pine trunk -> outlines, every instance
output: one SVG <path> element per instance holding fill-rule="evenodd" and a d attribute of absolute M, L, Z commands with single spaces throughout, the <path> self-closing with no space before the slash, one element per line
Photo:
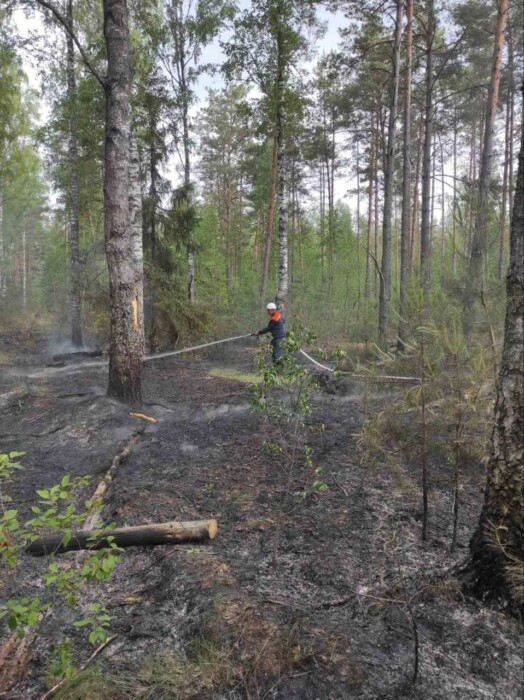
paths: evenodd
<path fill-rule="evenodd" d="M 5 245 L 4 241 L 3 226 L 4 201 L 3 194 L 3 184 L 0 178 L 0 298 L 5 298 L 7 293 L 6 271 L 7 265 L 6 267 Z"/>
<path fill-rule="evenodd" d="M 128 11 L 126 0 L 104 0 L 104 32 L 107 54 L 105 151 L 104 156 L 104 204 L 106 253 L 109 273 L 110 307 L 111 328 L 108 395 L 127 402 L 139 402 L 141 398 L 141 333 L 134 326 L 134 309 L 135 269 L 133 253 L 133 236 L 130 222 L 129 199 L 130 169 L 129 165 L 131 120 Z"/>
<path fill-rule="evenodd" d="M 510 233 L 510 261 L 506 284 L 507 298 L 503 352 L 498 382 L 493 432 L 484 503 L 477 528 L 470 545 L 471 553 L 465 570 L 467 589 L 484 598 L 502 598 L 523 608 L 522 553 L 524 549 L 524 529 L 522 515 L 524 508 L 524 451 L 522 439 L 524 432 L 524 280 L 524 129 L 521 138 L 517 184 Z"/>
<path fill-rule="evenodd" d="M 429 294 L 431 281 L 431 211 L 432 206 L 431 197 L 431 177 L 432 155 L 433 125 L 434 110 L 433 103 L 433 89 L 434 85 L 433 66 L 433 46 L 435 31 L 434 0 L 427 0 L 426 56 L 425 93 L 425 111 L 424 134 L 422 168 L 422 195 L 421 218 L 420 249 L 420 271 L 423 290 L 426 298 Z"/>
<path fill-rule="evenodd" d="M 368 185 L 368 205 L 367 220 L 366 243 L 366 263 L 365 272 L 364 297 L 367 301 L 370 297 L 370 296 L 371 250 L 371 234 L 372 222 L 373 200 L 373 125 L 371 131 L 370 153 L 368 166 L 369 170 Z"/>
<path fill-rule="evenodd" d="M 79 237 L 79 193 L 77 164 L 78 156 L 77 140 L 76 87 L 74 47 L 73 39 L 70 33 L 66 31 L 67 51 L 67 99 L 69 111 L 69 131 L 68 154 L 69 176 L 69 243 L 71 290 L 70 294 L 71 316 L 71 336 L 73 348 L 79 348 L 83 346 L 82 330 L 81 287 L 81 271 Z M 73 0 L 67 0 L 67 17 L 70 27 L 73 28 Z"/>
<path fill-rule="evenodd" d="M 504 155 L 503 178 L 502 194 L 501 211 L 499 229 L 499 246 L 498 269 L 498 279 L 500 282 L 503 278 L 505 257 L 506 253 L 505 249 L 506 245 L 506 216 L 507 210 L 508 188 L 509 166 L 509 141 L 511 137 L 509 132 L 511 107 L 511 98 L 509 94 L 506 106 L 505 138 Z"/>
<path fill-rule="evenodd" d="M 391 293 L 391 260 L 393 201 L 394 168 L 396 135 L 396 124 L 398 105 L 399 77 L 400 73 L 400 49 L 402 30 L 403 0 L 397 0 L 394 41 L 393 46 L 393 70 L 388 122 L 387 149 L 385 156 L 384 191 L 382 253 L 380 284 L 380 292 L 378 318 L 378 332 L 379 344 L 386 346 L 389 318 L 389 308 Z"/>
<path fill-rule="evenodd" d="M 489 195 L 493 165 L 493 149 L 501 70 L 503 44 L 508 8 L 508 0 L 498 0 L 498 7 L 493 52 L 491 76 L 484 120 L 484 134 L 482 148 L 481 165 L 478 186 L 478 204 L 473 232 L 469 270 L 468 291 L 465 302 L 466 307 L 470 309 L 472 304 L 479 294 L 482 287 L 482 264 L 487 252 L 490 216 Z"/>
<path fill-rule="evenodd" d="M 279 210 L 278 215 L 279 261 L 278 287 L 276 297 L 277 306 L 283 310 L 287 302 L 289 286 L 288 251 L 288 240 L 286 182 L 286 165 L 284 132 L 285 118 L 285 76 L 283 66 L 279 72 L 279 77 L 276 130 L 277 140 L 278 199 Z"/>
<path fill-rule="evenodd" d="M 409 258 L 410 236 L 411 174 L 411 110 L 413 37 L 412 33 L 413 17 L 413 0 L 407 0 L 406 58 L 405 93 L 403 133 L 403 183 L 401 225 L 400 276 L 399 303 L 399 317 L 400 317 L 397 349 L 402 351 L 407 333 L 407 315 L 406 296 L 410 262 Z"/>

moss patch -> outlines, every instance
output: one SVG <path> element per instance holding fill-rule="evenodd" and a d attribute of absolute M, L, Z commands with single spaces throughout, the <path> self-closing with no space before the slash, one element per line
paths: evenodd
<path fill-rule="evenodd" d="M 208 372 L 211 376 L 234 380 L 247 384 L 258 384 L 262 381 L 261 377 L 253 373 L 242 372 L 233 368 L 214 368 Z"/>

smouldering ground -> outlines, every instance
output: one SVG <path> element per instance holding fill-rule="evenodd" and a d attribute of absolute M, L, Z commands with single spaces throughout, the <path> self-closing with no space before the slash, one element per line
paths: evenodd
<path fill-rule="evenodd" d="M 207 545 L 128 549 L 111 583 L 81 601 L 103 600 L 114 617 L 110 628 L 121 635 L 113 647 L 75 686 L 62 693 L 61 698 L 179 698 L 183 699 L 264 698 L 287 700 L 366 698 L 512 699 L 522 697 L 522 641 L 517 623 L 499 612 L 463 598 L 449 570 L 463 558 L 480 506 L 483 467 L 472 463 L 465 474 L 458 552 L 450 557 L 451 497 L 444 478 L 431 494 L 430 542 L 421 546 L 417 463 L 400 478 L 385 464 L 374 467 L 359 460 L 354 437 L 363 422 L 357 388 L 342 394 L 316 393 L 309 441 L 329 491 L 311 494 L 312 472 L 299 462 L 291 473 L 262 448 L 270 429 L 260 416 L 250 413 L 246 385 L 253 371 L 253 342 L 242 346 L 219 348 L 208 355 L 150 362 L 145 371 L 145 413 L 159 420 L 156 425 L 147 424 L 130 458 L 121 465 L 105 499 L 104 519 L 120 526 L 168 520 L 217 517 L 219 536 Z M 56 484 L 64 474 L 92 474 L 98 480 L 141 422 L 129 416 L 129 409 L 104 397 L 105 369 L 94 368 L 73 374 L 41 374 L 22 383 L 19 376 L 4 374 L 0 392 L 20 392 L 7 398 L 1 408 L 2 451 L 25 450 L 24 469 L 11 492 L 16 503 L 25 512 L 33 503 L 34 488 Z M 41 697 L 49 648 L 65 633 L 62 619 L 70 621 L 81 612 L 63 610 L 57 597 L 53 602 L 56 617 L 46 620 L 32 649 L 32 658 L 26 677 L 2 697 L 18 700 Z M 46 562 L 24 558 L 15 579 L 2 575 L 3 595 L 33 591 Z M 81 631 L 67 628 L 79 659 L 90 655 Z M 419 677 L 411 686 L 414 660 L 414 625 L 419 638 Z M 392 391 L 374 397 L 376 407 L 386 409 Z M 446 471 L 435 455 L 431 468 Z"/>

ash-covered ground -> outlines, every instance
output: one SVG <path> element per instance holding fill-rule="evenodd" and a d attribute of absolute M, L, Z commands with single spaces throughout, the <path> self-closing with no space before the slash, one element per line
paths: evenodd
<path fill-rule="evenodd" d="M 214 375 L 219 368 L 253 372 L 255 341 L 251 340 L 198 354 L 154 361 L 145 365 L 143 412 L 159 421 L 154 425 L 128 415 L 131 409 L 105 397 L 106 369 L 102 364 L 61 371 L 46 366 L 46 356 L 25 347 L 0 371 L 0 452 L 24 451 L 23 470 L 9 489 L 16 507 L 25 515 L 38 500 L 34 489 L 54 485 L 65 475 L 91 474 L 95 485 L 137 429 L 143 430 L 129 458 L 121 464 L 104 500 L 103 520 L 120 526 L 215 517 L 219 524 L 219 536 L 208 544 L 128 548 L 110 583 L 83 592 L 77 609 L 68 609 L 57 595 L 51 594 L 52 610 L 32 640 L 21 679 L 0 697 L 22 700 L 43 696 L 50 648 L 66 635 L 72 639 L 78 665 L 92 653 L 83 632 L 71 626 L 93 600 L 104 602 L 113 617 L 110 630 L 120 636 L 81 681 L 59 695 L 63 698 L 127 698 L 341 700 L 352 698 L 511 699 L 522 697 L 522 638 L 520 624 L 505 613 L 464 598 L 452 571 L 463 560 L 480 509 L 484 467 L 471 462 L 464 471 L 458 549 L 451 556 L 452 494 L 445 478 L 435 478 L 431 494 L 429 541 L 422 545 L 418 463 L 408 464 L 401 480 L 387 464 L 368 464 L 360 459 L 355 440 L 364 416 L 358 386 L 349 384 L 337 392 L 316 391 L 307 439 L 328 491 L 312 492 L 312 471 L 299 460 L 291 471 L 263 447 L 272 430 L 262 416 L 249 412 L 249 394 L 243 382 Z M 48 562 L 22 555 L 16 572 L 1 571 L 1 597 L 47 595 L 39 580 Z M 374 410 L 386 410 L 396 389 L 380 388 L 372 400 Z M 431 461 L 432 475 L 442 477 L 451 469 L 435 454 Z M 416 640 L 418 644 L 418 677 L 413 685 Z M 73 553 L 60 556 L 60 561 L 76 560 Z M 9 639 L 4 619 L 1 641 Z"/>

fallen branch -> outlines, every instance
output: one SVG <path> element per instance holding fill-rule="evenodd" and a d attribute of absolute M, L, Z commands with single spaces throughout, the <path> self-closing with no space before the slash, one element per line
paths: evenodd
<path fill-rule="evenodd" d="M 112 481 L 119 466 L 130 454 L 134 446 L 146 428 L 144 427 L 134 432 L 127 445 L 114 457 L 108 470 L 97 486 L 90 500 L 94 502 L 100 502 Z M 85 525 L 86 530 L 93 530 L 99 522 L 99 513 L 95 512 L 86 520 Z"/>
<path fill-rule="evenodd" d="M 50 689 L 40 700 L 50 700 L 67 684 L 79 676 L 87 667 L 91 663 L 119 636 L 116 634 L 107 639 L 104 643 L 99 646 L 82 666 L 71 676 L 62 680 Z"/>
<path fill-rule="evenodd" d="M 177 544 L 188 542 L 204 541 L 215 538 L 218 530 L 217 520 L 207 520 L 180 522 L 176 521 L 107 530 L 82 530 L 72 533 L 70 540 L 65 544 L 63 534 L 59 533 L 45 536 L 28 544 L 25 548 L 25 552 L 35 556 L 43 556 L 81 550 L 95 550 L 108 547 L 112 544 L 125 548 L 135 546 Z"/>

